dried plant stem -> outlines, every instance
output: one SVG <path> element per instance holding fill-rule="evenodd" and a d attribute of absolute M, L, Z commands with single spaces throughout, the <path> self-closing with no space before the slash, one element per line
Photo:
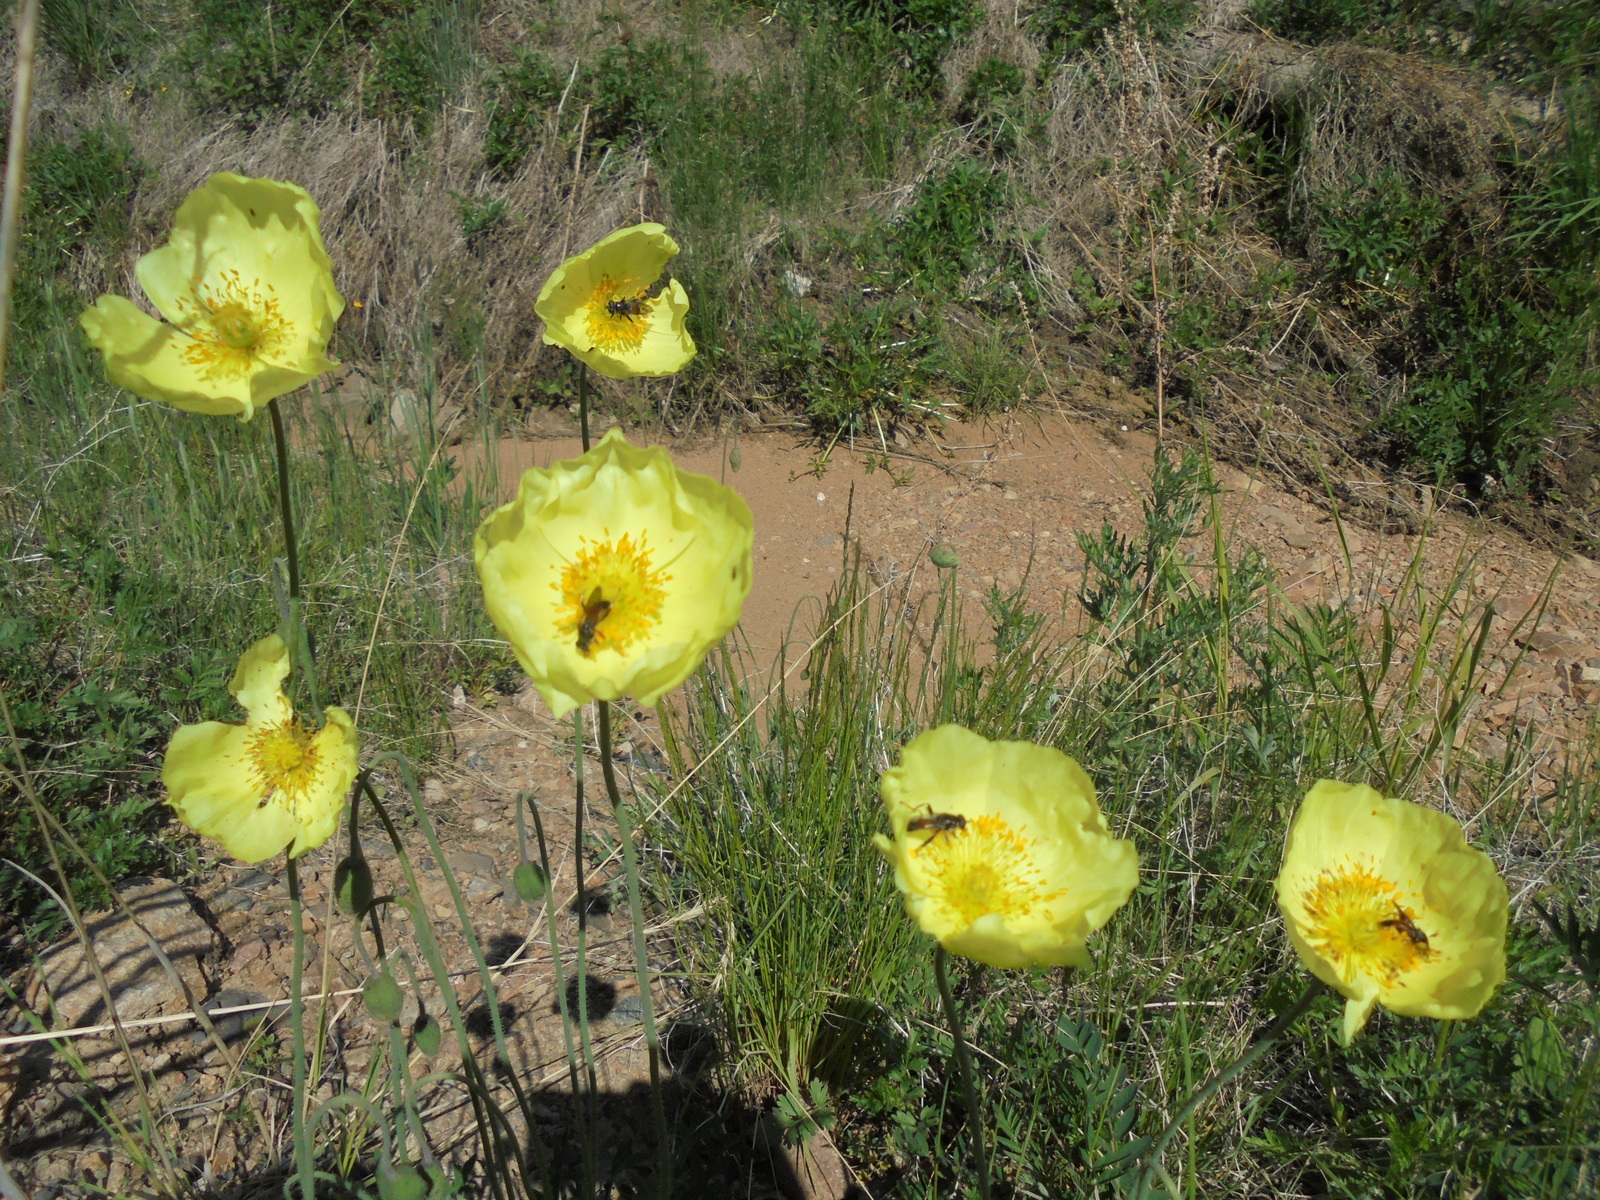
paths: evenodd
<path fill-rule="evenodd" d="M 22 0 L 18 10 L 15 49 L 15 84 L 4 186 L 3 206 L 0 210 L 0 399 L 4 394 L 4 381 L 10 342 L 10 308 L 21 223 L 22 196 L 33 83 L 33 69 L 39 22 L 39 0 Z"/>
<path fill-rule="evenodd" d="M 610 701 L 597 701 L 601 765 L 605 784 L 618 826 L 618 838 L 622 846 L 633 931 L 634 950 L 650 1075 L 653 1111 L 656 1124 L 658 1161 L 661 1174 L 657 1193 L 664 1200 L 670 1197 L 673 1154 L 666 1117 L 660 1073 L 660 1046 L 653 1011 L 650 973 L 636 851 L 625 807 L 616 782 L 613 760 L 613 740 Z"/>

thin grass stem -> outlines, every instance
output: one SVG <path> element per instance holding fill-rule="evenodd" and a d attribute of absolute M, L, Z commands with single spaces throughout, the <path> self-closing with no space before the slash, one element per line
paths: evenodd
<path fill-rule="evenodd" d="M 1151 1175 L 1158 1172 L 1164 1151 L 1176 1133 L 1203 1104 L 1221 1088 L 1239 1076 L 1261 1057 L 1316 1001 L 1322 990 L 1321 982 L 1313 978 L 1293 1006 L 1280 1015 L 1240 1057 L 1201 1086 L 1178 1111 L 1154 1141 L 1144 1157 L 1145 1167 L 1141 1177 L 1141 1194 Z"/>

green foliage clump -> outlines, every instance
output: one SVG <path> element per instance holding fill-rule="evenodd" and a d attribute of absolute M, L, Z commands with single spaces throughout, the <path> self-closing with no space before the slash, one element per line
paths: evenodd
<path fill-rule="evenodd" d="M 1092 51 L 1101 45 L 1107 32 L 1119 26 L 1126 17 L 1137 28 L 1158 39 L 1168 37 L 1191 24 L 1199 11 L 1194 0 L 1087 0 L 1042 0 L 1031 8 L 1029 22 L 1034 31 L 1043 38 L 1053 54 L 1064 55 Z"/>
<path fill-rule="evenodd" d="M 544 117 L 559 102 L 566 80 L 544 56 L 536 51 L 520 50 L 514 60 L 498 69 L 490 78 L 491 104 L 484 150 L 486 163 L 493 169 L 504 174 L 514 172 L 532 148 L 537 127 Z"/>
<path fill-rule="evenodd" d="M 150 31 L 135 0 L 40 0 L 40 37 L 45 48 L 69 63 L 80 87 L 106 81 L 133 65 L 150 40 Z"/>
<path fill-rule="evenodd" d="M 256 119 L 280 110 L 315 113 L 327 110 L 345 88 L 351 56 L 380 30 L 385 13 L 379 0 L 195 0 L 193 19 L 178 50 L 178 61 L 192 80 L 198 101 L 210 109 Z"/>

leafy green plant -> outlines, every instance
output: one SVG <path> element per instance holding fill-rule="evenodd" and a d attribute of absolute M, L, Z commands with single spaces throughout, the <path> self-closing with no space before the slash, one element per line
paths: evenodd
<path fill-rule="evenodd" d="M 485 160 L 492 169 L 504 173 L 514 172 L 533 146 L 537 128 L 545 113 L 555 109 L 565 85 L 565 79 L 541 53 L 531 50 L 519 50 L 514 60 L 498 69 L 490 78 L 489 85 L 493 94 L 484 145 Z"/>
<path fill-rule="evenodd" d="M 1060 55 L 1085 52 L 1097 48 L 1102 42 L 1106 32 L 1120 24 L 1124 11 L 1135 26 L 1159 39 L 1172 35 L 1191 24 L 1199 10 L 1194 0 L 1134 0 L 1133 4 L 1121 0 L 1040 0 L 1030 11 L 1029 24 L 1046 42 L 1053 54 Z"/>

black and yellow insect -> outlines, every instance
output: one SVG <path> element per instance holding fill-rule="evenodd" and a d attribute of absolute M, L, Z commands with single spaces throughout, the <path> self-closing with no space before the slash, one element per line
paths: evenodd
<path fill-rule="evenodd" d="M 599 623 L 605 619 L 612 609 L 612 603 L 603 598 L 600 588 L 595 587 L 583 606 L 583 619 L 578 628 L 576 645 L 579 653 L 586 657 L 590 655 L 591 647 Z"/>
<path fill-rule="evenodd" d="M 640 291 L 633 297 L 608 300 L 606 306 L 608 314 L 615 316 L 624 316 L 633 319 L 644 314 L 648 304 L 660 295 L 670 282 L 670 273 L 663 271 L 660 277 L 648 287 Z"/>

